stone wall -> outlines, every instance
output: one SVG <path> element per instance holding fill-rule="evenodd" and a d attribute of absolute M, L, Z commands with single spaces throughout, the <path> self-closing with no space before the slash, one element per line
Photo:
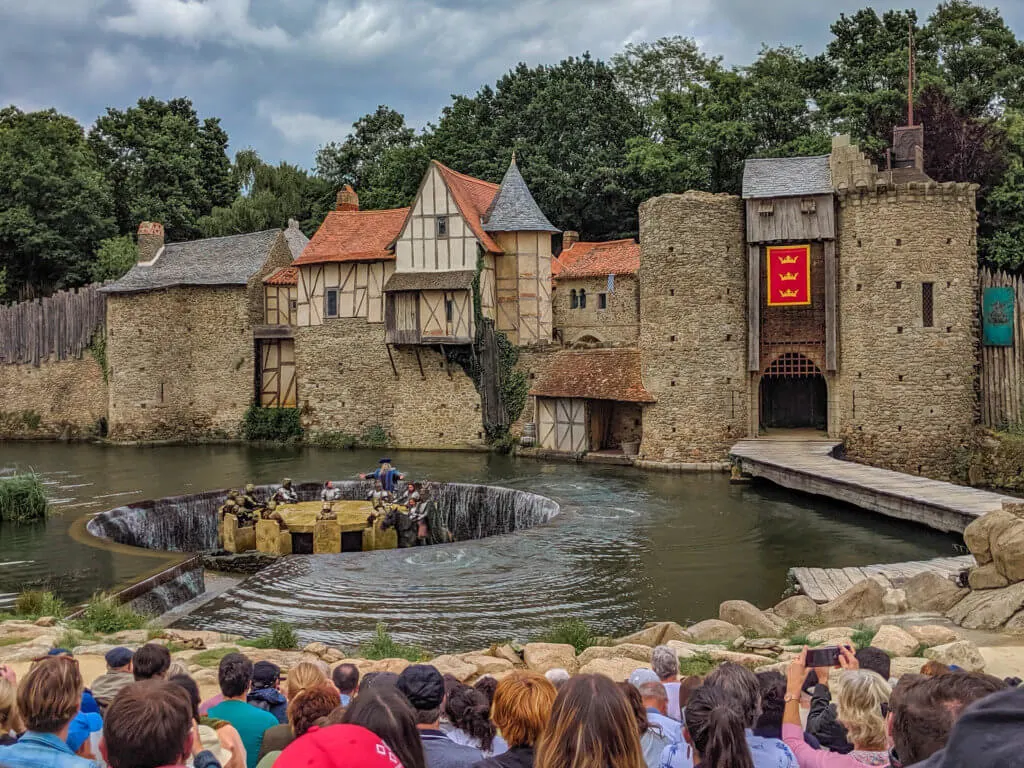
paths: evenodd
<path fill-rule="evenodd" d="M 688 192 L 681 195 L 665 195 L 646 201 L 640 208 L 641 267 L 639 277 L 641 303 L 640 342 L 644 386 L 659 402 L 644 408 L 641 456 L 650 460 L 703 462 L 722 459 L 736 440 L 746 435 L 749 418 L 749 380 L 746 370 L 746 259 L 743 240 L 743 213 L 741 200 L 735 196 Z"/>
<path fill-rule="evenodd" d="M 107 416 L 107 387 L 100 365 L 90 353 L 86 352 L 80 359 L 59 360 L 52 358 L 42 361 L 38 367 L 30 364 L 12 365 L 0 365 L 0 437 L 79 437 L 100 434 L 100 420 Z"/>
<path fill-rule="evenodd" d="M 479 448 L 485 445 L 480 398 L 472 381 L 458 364 L 449 363 L 446 368 L 443 356 L 435 349 L 419 347 L 419 363 L 413 347 L 392 348 L 391 353 L 398 375 L 396 379 L 389 360 L 383 324 L 369 323 L 361 318 L 329 319 L 321 326 L 296 329 L 295 347 L 299 405 L 302 409 L 304 425 L 312 435 L 319 431 L 341 431 L 358 436 L 370 427 L 381 425 L 397 448 Z"/>
<path fill-rule="evenodd" d="M 1024 491 L 1024 435 L 1016 433 L 985 432 L 976 442 L 970 461 L 968 479 L 972 486 L 1006 489 L 1017 492 Z"/>
<path fill-rule="evenodd" d="M 293 255 L 282 230 L 275 240 L 261 269 L 251 277 L 247 285 L 249 324 L 254 326 L 263 324 L 267 322 L 265 308 L 265 289 L 262 281 L 271 274 L 279 269 L 290 265 L 293 259 Z M 287 309 L 286 303 L 283 309 Z"/>
<path fill-rule="evenodd" d="M 561 345 L 551 344 L 544 347 L 533 346 L 526 348 L 520 348 L 516 369 L 527 373 L 529 383 L 532 388 L 536 380 L 544 377 L 554 360 L 555 353 L 561 349 Z M 511 433 L 518 436 L 522 434 L 523 426 L 529 422 L 535 422 L 535 398 L 531 396 L 528 399 L 523 411 L 518 420 L 510 426 Z"/>
<path fill-rule="evenodd" d="M 878 192 L 840 193 L 839 242 L 839 371 L 830 388 L 831 421 L 850 458 L 888 468 L 938 478 L 949 478 L 964 474 L 976 417 L 977 307 L 976 217 L 973 185 L 914 185 Z M 933 283 L 933 327 L 923 326 L 922 286 L 926 282 Z"/>
<path fill-rule="evenodd" d="M 254 308 L 244 287 L 180 287 L 142 293 L 110 295 L 107 306 L 110 436 L 116 439 L 148 439 L 237 436 L 240 423 L 254 396 L 254 346 L 250 322 Z"/>
<path fill-rule="evenodd" d="M 558 280 L 553 296 L 554 327 L 559 331 L 564 344 L 571 344 L 585 337 L 590 337 L 610 346 L 636 346 L 639 332 L 639 297 L 637 281 L 634 275 L 616 275 L 613 294 L 607 291 L 607 277 L 600 277 Z M 571 294 L 573 290 L 586 292 L 587 304 L 585 308 L 571 309 Z M 599 309 L 599 297 L 602 293 L 606 295 L 607 305 L 605 309 Z"/>

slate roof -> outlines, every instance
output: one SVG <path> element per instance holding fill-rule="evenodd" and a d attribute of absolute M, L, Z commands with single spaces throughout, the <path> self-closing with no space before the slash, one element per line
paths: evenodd
<path fill-rule="evenodd" d="M 294 219 L 289 219 L 288 226 L 285 230 L 285 237 L 293 258 L 298 258 L 303 252 L 310 241 L 300 228 L 298 222 Z"/>
<path fill-rule="evenodd" d="M 132 293 L 181 286 L 246 285 L 253 275 L 261 269 L 281 230 L 275 229 L 253 233 L 166 244 L 151 265 L 135 264 L 124 277 L 98 290 L 107 293 Z"/>
<path fill-rule="evenodd" d="M 552 261 L 552 276 L 557 279 L 597 277 L 613 274 L 636 274 L 640 266 L 640 246 L 631 238 L 604 242 L 576 242 Z"/>
<path fill-rule="evenodd" d="M 400 272 L 393 273 L 386 282 L 383 291 L 388 292 L 422 290 L 466 290 L 471 289 L 476 274 L 475 270 L 454 271 Z"/>
<path fill-rule="evenodd" d="M 486 213 L 483 227 L 486 232 L 508 232 L 525 231 L 558 232 L 541 210 L 535 201 L 513 158 L 500 185 L 498 192 Z"/>
<path fill-rule="evenodd" d="M 295 267 L 283 267 L 266 277 L 262 282 L 266 285 L 297 285 L 298 279 L 298 269 Z"/>
<path fill-rule="evenodd" d="M 627 349 L 600 349 L 580 351 L 561 351 L 556 353 L 546 372 L 542 374 L 528 394 L 545 397 L 565 397 L 648 403 L 657 401 L 643 386 L 641 376 L 640 351 Z"/>
<path fill-rule="evenodd" d="M 833 189 L 828 155 L 807 157 L 749 159 L 745 161 L 742 188 L 742 197 L 746 199 L 827 194 L 833 194 Z"/>
<path fill-rule="evenodd" d="M 331 262 L 359 262 L 385 260 L 394 260 L 395 256 L 390 246 L 400 233 L 410 208 L 357 211 L 330 211 L 300 257 L 293 262 L 293 266 Z"/>
<path fill-rule="evenodd" d="M 471 230 L 488 252 L 501 254 L 503 250 L 484 228 L 482 222 L 498 192 L 500 186 L 454 171 L 437 161 L 432 161 L 439 171 L 451 195 Z"/>

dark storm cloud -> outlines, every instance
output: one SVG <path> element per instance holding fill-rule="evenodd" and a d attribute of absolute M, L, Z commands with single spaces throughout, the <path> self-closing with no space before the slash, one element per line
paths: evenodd
<path fill-rule="evenodd" d="M 435 119 L 451 93 L 473 92 L 522 60 L 536 65 L 587 51 L 606 58 L 627 42 L 674 34 L 695 36 L 709 52 L 724 55 L 729 63 L 749 62 L 763 42 L 803 45 L 808 52 L 819 52 L 827 38 L 829 24 L 841 12 L 868 4 L 779 0 L 466 0 L 34 0 L 0 0 L 0 101 L 31 109 L 54 106 L 88 124 L 109 105 L 123 107 L 146 95 L 191 97 L 202 115 L 220 115 L 236 149 L 253 145 L 268 160 L 283 158 L 309 167 L 317 145 L 344 136 L 353 120 L 384 102 L 402 111 L 417 125 Z M 1014 29 L 1024 29 L 1024 10 L 1014 7 L 1005 14 Z M 903 7 L 901 3 L 875 2 L 876 8 Z M 934 4 L 913 4 L 926 16 Z"/>

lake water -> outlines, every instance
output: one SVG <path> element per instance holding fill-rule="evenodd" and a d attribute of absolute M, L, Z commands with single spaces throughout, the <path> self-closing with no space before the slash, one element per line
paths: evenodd
<path fill-rule="evenodd" d="M 186 625 L 259 635 L 275 617 L 294 622 L 303 639 L 349 645 L 366 639 L 381 620 L 397 638 L 441 651 L 479 647 L 499 638 L 526 639 L 561 618 L 582 617 L 603 635 L 627 632 L 653 619 L 696 620 L 715 616 L 719 602 L 740 597 L 766 607 L 778 600 L 792 566 L 848 566 L 953 555 L 962 539 L 892 520 L 839 503 L 791 493 L 767 484 L 733 485 L 721 474 L 672 475 L 618 467 L 541 462 L 486 454 L 395 451 L 391 454 L 397 468 L 416 478 L 494 484 L 536 492 L 559 501 L 563 512 L 551 523 L 517 534 L 414 550 L 287 558 L 187 617 Z M 23 587 L 51 586 L 72 602 L 84 599 L 95 590 L 124 584 L 169 563 L 169 556 L 90 542 L 83 525 L 92 514 L 133 501 L 240 485 L 245 482 L 270 483 L 288 475 L 296 480 L 345 479 L 376 467 L 377 453 L 235 446 L 114 447 L 79 444 L 0 443 L 0 470 L 33 469 L 44 477 L 56 511 L 45 525 L 17 528 L 0 524 L 0 611 Z"/>

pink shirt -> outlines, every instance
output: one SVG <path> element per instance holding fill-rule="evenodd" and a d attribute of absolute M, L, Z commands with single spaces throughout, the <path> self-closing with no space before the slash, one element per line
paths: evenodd
<path fill-rule="evenodd" d="M 783 723 L 782 730 L 782 739 L 796 757 L 800 768 L 870 768 L 869 764 L 860 761 L 850 755 L 846 755 L 820 750 L 815 750 L 806 743 L 804 739 L 803 729 L 799 726 Z"/>
<path fill-rule="evenodd" d="M 224 701 L 224 694 L 217 694 L 209 698 L 201 703 L 200 708 L 200 716 L 204 717 L 208 715 L 208 710 L 215 706 L 216 706 Z"/>

